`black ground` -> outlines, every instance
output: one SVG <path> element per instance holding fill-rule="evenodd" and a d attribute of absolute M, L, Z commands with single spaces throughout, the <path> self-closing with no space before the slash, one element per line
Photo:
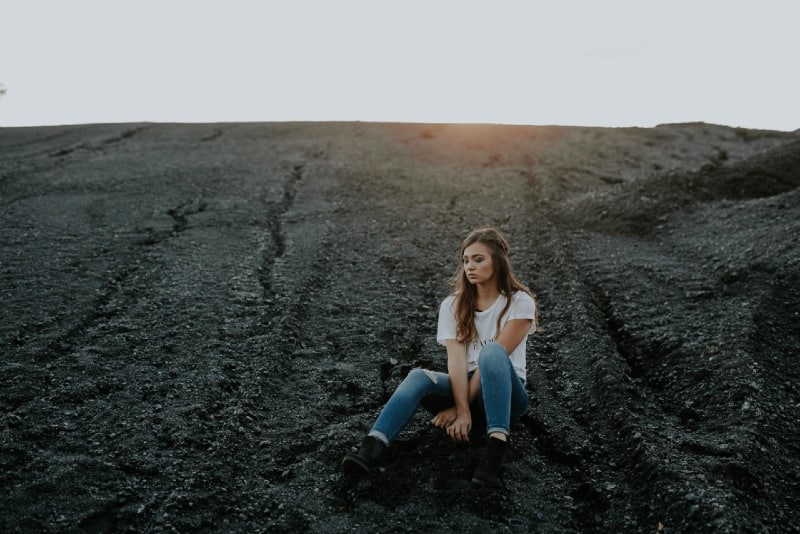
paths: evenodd
<path fill-rule="evenodd" d="M 416 531 L 791 532 L 800 529 L 800 251 L 800 134 L 747 130 L 700 124 L 667 125 L 649 129 L 307 123 L 303 124 L 121 125 L 0 129 L 0 347 L 0 531 Z M 444 351 L 434 342 L 437 310 L 457 261 L 459 241 L 474 227 L 492 224 L 507 233 L 518 273 L 538 295 L 544 332 L 528 340 L 531 411 L 513 429 L 514 444 L 499 492 L 476 491 L 466 482 L 482 450 L 481 443 L 457 447 L 420 415 L 394 445 L 394 460 L 385 472 L 359 480 L 345 478 L 338 463 L 358 442 L 395 386 L 415 365 L 444 369 Z"/>

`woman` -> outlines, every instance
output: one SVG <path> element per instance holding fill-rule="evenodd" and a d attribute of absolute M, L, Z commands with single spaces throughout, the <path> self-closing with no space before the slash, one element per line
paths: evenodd
<path fill-rule="evenodd" d="M 432 424 L 445 430 L 453 441 L 467 442 L 472 428 L 473 410 L 482 406 L 486 416 L 488 443 L 483 459 L 474 472 L 472 481 L 481 484 L 496 485 L 510 434 L 510 420 L 521 415 L 527 410 L 529 399 L 525 388 L 526 370 L 526 337 L 537 329 L 537 311 L 533 295 L 515 276 L 508 258 L 508 243 L 496 229 L 488 228 L 474 231 L 463 241 L 461 248 L 461 262 L 451 282 L 451 294 L 441 303 L 438 323 L 437 342 L 445 346 L 447 353 L 447 374 L 418 368 L 412 370 L 390 398 L 357 452 L 347 454 L 342 463 L 347 473 L 369 472 L 385 464 L 388 458 L 388 447 L 412 418 L 420 403 L 433 414 Z"/>

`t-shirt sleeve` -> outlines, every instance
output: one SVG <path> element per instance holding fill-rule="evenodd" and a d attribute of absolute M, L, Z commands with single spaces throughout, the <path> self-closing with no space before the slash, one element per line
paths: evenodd
<path fill-rule="evenodd" d="M 536 330 L 535 318 L 536 304 L 532 297 L 524 292 L 520 291 L 512 296 L 512 304 L 509 310 L 508 320 L 521 319 L 531 319 L 532 321 L 528 334 L 533 334 Z"/>
<path fill-rule="evenodd" d="M 455 299 L 451 296 L 449 296 L 441 303 L 439 313 L 437 333 L 436 339 L 438 344 L 445 345 L 448 339 L 456 339 L 457 337 L 456 333 L 455 304 Z"/>

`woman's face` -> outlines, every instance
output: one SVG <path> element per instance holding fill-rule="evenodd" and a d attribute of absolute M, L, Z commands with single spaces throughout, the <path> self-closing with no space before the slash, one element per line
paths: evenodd
<path fill-rule="evenodd" d="M 470 284 L 485 284 L 493 279 L 495 273 L 492 256 L 489 248 L 481 242 L 475 242 L 465 248 L 462 259 L 464 271 Z"/>

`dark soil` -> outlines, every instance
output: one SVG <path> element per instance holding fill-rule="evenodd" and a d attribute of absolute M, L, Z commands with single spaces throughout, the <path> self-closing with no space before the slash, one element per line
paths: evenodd
<path fill-rule="evenodd" d="M 693 124 L 665 125 L 650 129 L 291 123 L 190 125 L 145 124 L 0 129 L 0 347 L 0 531 L 235 531 L 646 532 L 792 532 L 800 523 L 800 134 Z M 482 450 L 481 442 L 455 446 L 420 413 L 394 445 L 394 459 L 385 471 L 359 480 L 343 476 L 340 458 L 359 442 L 393 389 L 413 366 L 445 369 L 444 350 L 434 342 L 437 310 L 467 231 L 492 224 L 508 235 L 517 272 L 538 294 L 544 331 L 528 340 L 531 411 L 513 427 L 513 447 L 499 491 L 476 491 L 467 481 Z"/>

